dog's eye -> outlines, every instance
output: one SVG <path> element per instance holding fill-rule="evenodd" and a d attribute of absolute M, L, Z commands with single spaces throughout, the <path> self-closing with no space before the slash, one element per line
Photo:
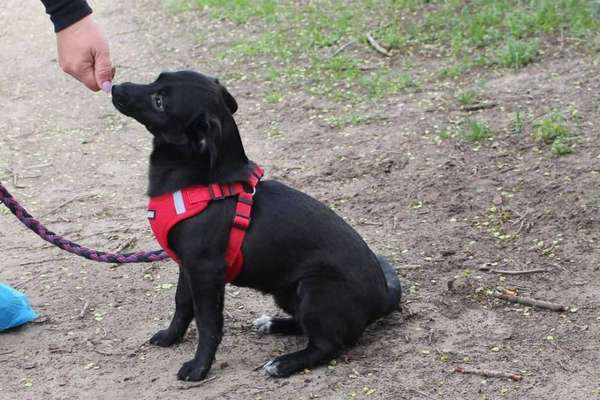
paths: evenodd
<path fill-rule="evenodd" d="M 153 105 L 158 111 L 163 112 L 164 112 L 164 105 L 163 96 L 160 94 L 154 94 L 153 96 L 152 94 L 153 101 Z"/>

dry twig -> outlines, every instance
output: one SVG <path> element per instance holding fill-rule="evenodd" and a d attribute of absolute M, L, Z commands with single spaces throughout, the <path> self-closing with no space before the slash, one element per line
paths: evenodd
<path fill-rule="evenodd" d="M 569 308 L 563 305 L 546 301 L 516 295 L 511 293 L 507 291 L 501 292 L 494 292 L 493 296 L 496 298 L 514 303 L 548 309 L 554 311 L 565 311 Z"/>
<path fill-rule="evenodd" d="M 56 258 L 53 258 L 45 259 L 34 261 L 24 262 L 17 265 L 19 266 L 26 266 L 40 264 L 48 262 L 51 262 L 64 261 L 69 259 L 69 257 L 60 257 Z"/>
<path fill-rule="evenodd" d="M 78 316 L 79 319 L 83 319 L 88 309 L 89 305 L 89 301 L 86 301 L 83 306 L 81 311 L 80 312 Z"/>
<path fill-rule="evenodd" d="M 414 264 L 407 264 L 409 265 L 405 265 L 397 267 L 395 268 L 399 271 L 404 270 L 408 270 L 421 269 L 422 267 L 422 265 Z"/>
<path fill-rule="evenodd" d="M 96 195 L 88 195 L 86 196 L 78 195 L 74 197 L 66 201 L 65 201 L 56 207 L 45 213 L 40 216 L 40 218 L 42 218 L 54 213 L 55 212 L 75 201 L 84 199 L 95 196 Z"/>
<path fill-rule="evenodd" d="M 137 243 L 137 237 L 131 237 L 131 238 L 124 241 L 116 248 L 116 252 L 119 253 L 123 252 L 123 251 L 132 247 Z"/>
<path fill-rule="evenodd" d="M 40 169 L 52 166 L 54 164 L 50 163 L 44 163 L 40 164 L 37 164 L 25 167 L 24 170 Z"/>
<path fill-rule="evenodd" d="M 369 43 L 376 51 L 388 57 L 392 55 L 389 51 L 384 48 L 375 40 L 371 34 L 367 34 L 366 36 Z"/>
<path fill-rule="evenodd" d="M 341 52 L 351 45 L 355 43 L 355 42 L 356 41 L 352 40 L 339 47 L 331 56 L 332 58 L 336 56 Z"/>
<path fill-rule="evenodd" d="M 503 378 L 507 378 L 511 379 L 515 381 L 519 381 L 523 379 L 522 375 L 514 373 L 510 373 L 499 371 L 478 369 L 466 367 L 456 367 L 454 372 L 458 373 L 479 375 L 486 377 Z"/>
<path fill-rule="evenodd" d="M 478 104 L 468 105 L 461 108 L 462 111 L 468 111 L 468 112 L 481 110 L 493 108 L 497 106 L 497 103 L 480 103 Z"/>
<path fill-rule="evenodd" d="M 550 272 L 546 269 L 541 269 L 543 268 L 538 269 L 524 270 L 506 270 L 494 269 L 484 266 L 478 268 L 481 271 L 500 274 L 511 275 L 520 275 L 524 274 L 541 273 Z"/>

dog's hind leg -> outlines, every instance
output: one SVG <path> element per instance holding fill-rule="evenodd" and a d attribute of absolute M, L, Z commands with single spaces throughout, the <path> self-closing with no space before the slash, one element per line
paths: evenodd
<path fill-rule="evenodd" d="M 288 335 L 302 335 L 303 333 L 302 327 L 299 324 L 294 318 L 273 318 L 266 315 L 263 315 L 254 321 L 254 325 L 257 331 L 261 333 L 268 333 Z"/>
<path fill-rule="evenodd" d="M 193 318 L 193 303 L 190 289 L 184 273 L 180 270 L 176 292 L 175 300 L 176 306 L 174 315 L 168 328 L 158 332 L 150 339 L 150 343 L 156 345 L 163 347 L 169 347 L 184 336 Z"/>
<path fill-rule="evenodd" d="M 325 363 L 338 355 L 346 345 L 353 343 L 360 335 L 365 326 L 364 319 L 356 315 L 357 307 L 352 306 L 353 299 L 344 294 L 346 288 L 335 282 L 324 282 L 316 279 L 310 281 L 306 280 L 299 285 L 298 294 L 300 298 L 296 312 L 296 316 L 303 331 L 307 336 L 309 342 L 306 349 L 278 357 L 265 364 L 264 368 L 270 376 L 283 377 Z M 332 301 L 332 293 L 336 293 L 336 301 Z"/>

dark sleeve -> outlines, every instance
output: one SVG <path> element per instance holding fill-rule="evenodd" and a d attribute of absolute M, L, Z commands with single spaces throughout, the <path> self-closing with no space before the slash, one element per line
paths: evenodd
<path fill-rule="evenodd" d="M 91 9 L 85 0 L 41 0 L 45 7 L 47 12 L 50 16 L 51 20 L 54 24 L 55 32 L 58 32 L 92 13 Z"/>

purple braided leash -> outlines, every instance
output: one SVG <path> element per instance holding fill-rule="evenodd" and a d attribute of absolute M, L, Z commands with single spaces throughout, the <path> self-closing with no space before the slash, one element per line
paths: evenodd
<path fill-rule="evenodd" d="M 34 218 L 21 206 L 0 182 L 0 202 L 4 204 L 22 223 L 44 240 L 66 251 L 94 261 L 119 264 L 130 263 L 155 262 L 170 258 L 163 250 L 158 250 L 147 252 L 140 252 L 117 254 L 113 254 L 89 249 L 66 239 L 50 231 Z"/>

